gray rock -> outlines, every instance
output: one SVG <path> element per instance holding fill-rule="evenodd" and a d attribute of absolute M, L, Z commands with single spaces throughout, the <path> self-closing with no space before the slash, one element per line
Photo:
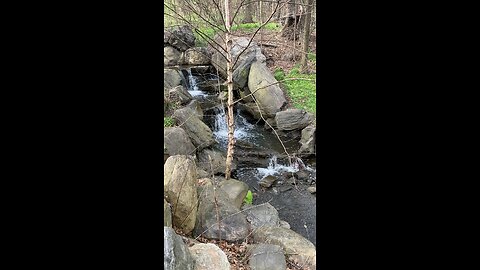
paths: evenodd
<path fill-rule="evenodd" d="M 204 149 L 198 152 L 197 157 L 198 155 L 198 164 L 197 162 L 198 167 L 204 170 L 211 175 L 213 169 L 213 174 L 224 174 L 226 170 L 226 158 L 225 154 L 219 151 L 210 149 Z M 236 163 L 232 161 L 232 170 L 236 170 Z"/>
<path fill-rule="evenodd" d="M 185 60 L 186 64 L 191 65 L 209 65 L 210 63 L 211 56 L 207 49 L 202 47 L 195 47 L 193 48 L 187 49 L 185 52 Z"/>
<path fill-rule="evenodd" d="M 179 270 L 177 269 L 194 270 L 194 261 L 192 256 L 189 250 L 182 240 L 182 238 L 176 234 L 172 228 L 168 227 L 164 227 L 164 269 L 169 270 Z"/>
<path fill-rule="evenodd" d="M 215 141 L 213 137 L 213 133 L 209 127 L 203 122 L 199 119 L 196 112 L 189 108 L 184 108 L 178 109 L 174 112 L 173 117 L 177 122 L 177 124 L 183 128 L 186 132 L 190 138 L 193 144 L 197 149 L 197 151 L 207 147 L 215 143 Z"/>
<path fill-rule="evenodd" d="M 211 176 L 204 170 L 199 168 L 198 168 L 197 169 L 197 179 L 207 178 Z"/>
<path fill-rule="evenodd" d="M 164 127 L 164 154 L 168 154 L 169 156 L 180 155 L 195 155 L 195 148 L 187 134 L 182 128 L 178 127 Z"/>
<path fill-rule="evenodd" d="M 219 187 L 226 192 L 235 206 L 239 209 L 243 203 L 249 188 L 247 184 L 241 181 L 239 181 L 231 178 L 228 180 L 224 180 L 219 183 Z"/>
<path fill-rule="evenodd" d="M 266 113 L 265 118 L 274 117 L 277 112 L 279 112 L 286 103 L 286 100 L 284 96 L 283 92 L 278 85 L 276 80 L 267 67 L 265 63 L 261 63 L 257 61 L 255 61 L 251 64 L 248 81 L 248 87 L 257 101 L 261 109 Z"/>
<path fill-rule="evenodd" d="M 220 92 L 218 96 L 217 97 L 218 100 L 223 103 L 226 104 L 228 99 L 228 93 L 226 92 L 222 92 L 224 91 Z"/>
<path fill-rule="evenodd" d="M 263 226 L 272 226 L 276 227 L 280 226 L 280 220 L 278 215 L 278 211 L 269 203 L 265 203 L 258 205 L 246 205 L 243 209 L 248 221 L 250 224 L 252 229 L 256 229 Z"/>
<path fill-rule="evenodd" d="M 316 129 L 315 125 L 309 125 L 303 129 L 301 133 L 302 134 L 301 141 L 300 139 L 301 146 L 298 152 L 301 154 L 315 154 L 315 135 Z"/>
<path fill-rule="evenodd" d="M 164 47 L 164 65 L 166 66 L 181 65 L 184 61 L 184 57 L 183 53 L 174 48 L 170 46 L 166 46 L 168 47 Z"/>
<path fill-rule="evenodd" d="M 168 95 L 168 99 L 173 102 L 177 102 L 183 105 L 187 103 L 192 100 L 192 96 L 191 95 L 184 86 L 180 85 L 169 90 Z"/>
<path fill-rule="evenodd" d="M 195 261 L 195 270 L 230 270 L 230 264 L 226 255 L 220 248 L 215 245 L 210 243 L 206 244 L 201 243 L 193 246 L 189 248 L 190 251 Z"/>
<path fill-rule="evenodd" d="M 287 110 L 276 113 L 275 118 L 276 123 L 279 130 L 298 130 L 302 129 L 306 127 L 314 121 L 314 116 L 312 114 L 300 109 L 287 109 Z"/>
<path fill-rule="evenodd" d="M 182 85 L 186 87 L 186 82 L 185 78 L 182 73 L 178 70 L 174 69 L 164 69 L 164 91 L 168 93 L 167 91 L 170 89 L 179 85 Z"/>
<path fill-rule="evenodd" d="M 195 43 L 195 37 L 190 27 L 186 25 L 178 26 L 166 28 L 164 30 L 164 42 L 170 45 L 183 52 L 190 48 L 194 47 Z"/>
<path fill-rule="evenodd" d="M 173 219 L 173 224 L 188 234 L 192 231 L 195 225 L 198 201 L 197 196 L 197 181 L 195 164 L 191 157 L 183 155 L 176 155 L 168 158 L 164 166 L 164 192 L 166 200 L 172 205 Z"/>
<path fill-rule="evenodd" d="M 307 192 L 308 191 L 313 194 L 314 193 L 316 193 L 316 187 L 314 186 L 307 188 Z"/>
<path fill-rule="evenodd" d="M 281 247 L 277 245 L 265 244 L 258 244 L 249 246 L 247 253 L 249 260 L 249 265 L 252 270 L 286 270 L 286 263 L 285 256 Z"/>
<path fill-rule="evenodd" d="M 199 192 L 199 204 L 196 223 L 194 231 L 195 236 L 203 235 L 205 237 L 209 239 L 220 239 L 232 242 L 236 242 L 244 240 L 247 236 L 249 226 L 245 216 L 231 201 L 228 195 L 221 189 L 216 186 L 214 190 L 214 185 L 208 182 L 198 188 Z"/>
<path fill-rule="evenodd" d="M 281 220 L 279 226 L 280 224 L 280 227 L 288 229 L 292 228 L 291 227 L 289 223 L 285 221 Z"/>
<path fill-rule="evenodd" d="M 259 181 L 259 184 L 261 187 L 268 188 L 278 179 L 275 176 L 269 175 Z"/>
<path fill-rule="evenodd" d="M 280 227 L 262 227 L 253 231 L 253 239 L 255 243 L 266 243 L 273 244 L 281 246 L 284 252 L 290 260 L 296 260 L 312 269 L 316 269 L 316 250 L 314 245 L 309 241 L 299 234 L 289 229 L 284 228 Z"/>
<path fill-rule="evenodd" d="M 299 171 L 295 173 L 294 172 L 295 177 L 299 180 L 306 181 L 309 179 L 310 174 L 305 170 L 301 170 Z"/>
<path fill-rule="evenodd" d="M 198 100 L 193 99 L 185 106 L 191 109 L 196 112 L 199 119 L 202 120 L 203 120 L 203 111 L 200 104 Z"/>
<path fill-rule="evenodd" d="M 172 217 L 171 212 L 170 205 L 164 198 L 164 211 L 163 209 L 164 215 L 164 226 L 172 227 Z"/>
<path fill-rule="evenodd" d="M 249 39 L 244 37 L 233 37 L 232 42 L 231 53 L 233 58 L 236 63 L 233 69 L 233 81 L 236 88 L 242 88 L 246 86 L 249 78 L 250 67 L 254 61 L 258 61 L 264 63 L 266 58 L 261 52 L 260 47 L 255 43 L 257 42 L 252 42 L 247 50 L 239 56 L 243 49 L 248 45 Z M 221 53 L 215 51 L 212 56 L 212 64 L 219 72 L 226 79 L 226 59 L 221 55 L 225 55 L 224 51 L 220 49 Z M 223 45 L 223 42 L 217 36 L 216 41 Z M 240 58 L 236 61 L 237 57 Z"/>
<path fill-rule="evenodd" d="M 240 103 L 238 104 L 239 108 L 243 109 L 251 115 L 256 119 L 261 119 L 261 115 L 262 116 L 266 119 L 267 115 L 261 108 L 261 107 L 256 105 L 256 103 L 252 102 L 248 102 L 246 103 Z"/>
<path fill-rule="evenodd" d="M 240 96 L 243 100 L 243 101 L 247 103 L 251 102 L 255 102 L 254 101 L 250 94 L 251 94 L 250 89 L 249 91 L 248 87 L 245 87 L 243 88 L 239 91 L 240 95 Z"/>

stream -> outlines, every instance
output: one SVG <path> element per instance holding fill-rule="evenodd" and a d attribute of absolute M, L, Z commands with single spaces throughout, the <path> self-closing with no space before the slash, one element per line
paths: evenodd
<path fill-rule="evenodd" d="M 258 124 L 256 120 L 237 106 L 234 107 L 235 120 L 235 134 L 236 144 L 234 156 L 238 156 L 245 152 L 256 152 L 256 158 L 237 158 L 237 170 L 231 173 L 233 178 L 247 183 L 253 194 L 253 204 L 256 205 L 268 202 L 277 209 L 280 219 L 289 223 L 292 230 L 307 238 L 316 246 L 316 196 L 307 191 L 310 184 L 316 181 L 316 168 L 315 159 L 303 160 L 295 157 L 290 164 L 286 158 L 284 147 L 273 132 L 265 129 L 263 124 Z M 218 92 L 209 92 L 202 88 L 203 82 L 210 81 L 217 81 L 217 76 L 213 74 L 200 74 L 193 72 L 191 68 L 187 67 L 182 70 L 187 80 L 188 92 L 199 101 L 204 111 L 204 122 L 212 129 L 214 136 L 218 143 L 215 148 L 226 153 L 227 143 L 227 128 L 225 108 L 217 98 Z M 308 182 L 302 181 L 296 181 L 293 185 L 290 179 L 292 175 L 302 169 L 310 174 Z M 275 176 L 279 179 L 268 189 L 262 188 L 259 184 L 260 179 L 270 175 Z M 296 139 L 285 143 L 285 147 L 289 154 L 298 150 L 300 145 Z"/>

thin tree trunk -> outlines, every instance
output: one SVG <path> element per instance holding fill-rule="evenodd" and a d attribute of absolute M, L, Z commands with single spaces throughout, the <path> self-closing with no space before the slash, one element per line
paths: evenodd
<path fill-rule="evenodd" d="M 308 51 L 309 47 L 310 33 L 311 15 L 313 8 L 312 9 L 313 4 L 313 0 L 308 0 L 306 11 L 306 14 L 303 37 L 303 52 L 301 62 L 301 69 L 303 74 L 307 71 Z"/>
<path fill-rule="evenodd" d="M 255 22 L 253 20 L 252 13 L 253 15 L 253 3 L 249 3 L 251 4 L 246 5 L 245 10 L 245 17 L 243 21 L 241 22 L 246 23 L 251 23 Z"/>
<path fill-rule="evenodd" d="M 233 106 L 233 69 L 232 64 L 233 64 L 231 52 L 232 40 L 231 42 L 230 33 L 231 28 L 230 21 L 230 10 L 229 0 L 225 0 L 225 8 L 226 34 L 226 39 L 227 73 L 227 86 L 228 94 L 227 109 L 228 137 L 228 141 L 226 163 L 225 179 L 230 179 L 231 175 L 231 168 L 233 159 L 234 147 L 235 142 L 234 139 L 234 129 Z"/>

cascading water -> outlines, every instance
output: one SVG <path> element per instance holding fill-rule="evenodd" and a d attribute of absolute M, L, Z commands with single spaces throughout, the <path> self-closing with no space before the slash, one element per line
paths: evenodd
<path fill-rule="evenodd" d="M 315 172 L 315 169 L 313 169 L 305 165 L 303 161 L 299 158 L 297 157 L 293 157 L 292 160 L 292 164 L 290 165 L 284 165 L 278 162 L 278 158 L 274 155 L 270 160 L 267 168 L 257 168 L 257 176 L 259 180 L 267 176 L 279 174 L 283 172 L 289 172 L 293 173 L 297 172 L 302 169 L 304 169 L 308 171 Z"/>
<path fill-rule="evenodd" d="M 228 140 L 228 127 L 226 117 L 226 112 L 224 106 L 220 106 L 215 108 L 215 120 L 214 124 L 213 133 L 218 142 L 224 147 L 226 147 Z M 242 116 L 238 110 L 237 110 L 234 121 L 235 121 L 235 125 L 234 138 L 237 139 L 241 139 L 248 140 L 252 134 L 252 130 L 255 126 L 251 124 Z"/>
<path fill-rule="evenodd" d="M 187 70 L 188 74 L 188 78 L 189 86 L 188 92 L 193 96 L 207 96 L 208 94 L 200 90 L 197 84 L 197 79 L 196 77 L 192 75 L 191 68 L 188 68 Z"/>

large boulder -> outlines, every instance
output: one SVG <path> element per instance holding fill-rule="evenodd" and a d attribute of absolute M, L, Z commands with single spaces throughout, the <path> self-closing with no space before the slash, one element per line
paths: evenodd
<path fill-rule="evenodd" d="M 194 229 L 198 203 L 196 182 L 197 180 L 195 164 L 191 157 L 183 155 L 176 155 L 168 158 L 164 165 L 164 192 L 166 200 L 172 205 L 173 217 L 173 223 L 176 227 L 181 228 L 187 235 Z"/>
<path fill-rule="evenodd" d="M 301 133 L 302 134 L 301 141 L 300 139 L 301 146 L 298 152 L 301 154 L 309 154 L 307 155 L 315 154 L 315 135 L 316 129 L 315 125 L 309 125 L 303 129 Z"/>
<path fill-rule="evenodd" d="M 303 110 L 299 109 L 287 109 L 287 110 L 276 113 L 275 118 L 276 123 L 279 130 L 287 131 L 294 130 L 301 130 L 309 125 L 314 122 L 314 115 Z"/>
<path fill-rule="evenodd" d="M 163 213 L 164 211 L 164 226 L 172 227 L 172 217 L 171 212 L 170 205 L 164 198 L 164 208 Z"/>
<path fill-rule="evenodd" d="M 236 180 L 232 178 L 228 179 L 230 180 L 224 180 L 219 183 L 219 187 L 226 192 L 235 206 L 236 206 L 239 210 L 242 205 L 247 194 L 249 188 L 247 184 L 241 181 Z"/>
<path fill-rule="evenodd" d="M 193 97 L 183 85 L 179 85 L 173 88 L 168 91 L 168 98 L 171 102 L 175 102 L 183 105 L 187 103 L 192 100 Z"/>
<path fill-rule="evenodd" d="M 276 80 L 267 67 L 265 63 L 256 61 L 251 64 L 248 80 L 248 87 L 250 91 L 255 98 L 259 105 L 262 110 L 266 113 L 265 118 L 273 117 L 278 112 L 282 109 L 286 102 L 283 92 L 278 85 Z"/>
<path fill-rule="evenodd" d="M 236 87 L 241 88 L 245 87 L 247 84 L 251 64 L 255 61 L 265 63 L 266 57 L 261 53 L 261 49 L 253 40 L 247 50 L 240 55 L 244 48 L 246 48 L 249 42 L 249 39 L 245 37 L 233 37 L 231 51 L 232 57 L 236 63 L 233 69 L 233 81 Z M 224 42 L 216 36 L 217 43 L 222 44 L 224 50 L 219 49 L 213 53 L 212 58 L 212 64 L 219 72 L 222 77 L 226 78 L 226 58 Z"/>
<path fill-rule="evenodd" d="M 175 69 L 171 69 L 165 68 L 164 71 L 164 78 L 163 76 L 164 82 L 164 91 L 170 89 L 179 85 L 182 85 L 186 87 L 186 80 L 182 73 L 179 70 Z"/>
<path fill-rule="evenodd" d="M 184 54 L 173 47 L 169 46 L 165 46 L 167 47 L 164 47 L 164 65 L 167 66 L 180 65 L 184 63 Z"/>
<path fill-rule="evenodd" d="M 304 264 L 312 269 L 316 269 L 316 250 L 314 245 L 309 241 L 299 234 L 289 229 L 278 227 L 260 227 L 253 231 L 253 239 L 255 243 L 267 243 L 281 246 L 288 258 L 292 260 L 296 260 L 302 264 Z"/>
<path fill-rule="evenodd" d="M 199 200 L 199 204 L 194 232 L 195 237 L 201 235 L 209 239 L 220 239 L 232 242 L 236 242 L 243 241 L 248 235 L 248 230 L 249 226 L 245 216 L 232 202 L 227 194 L 221 189 L 217 187 L 210 181 L 203 181 L 206 183 L 199 187 L 198 186 Z"/>
<path fill-rule="evenodd" d="M 164 227 L 164 270 L 176 270 L 178 269 L 193 270 L 195 265 L 194 260 L 188 248 L 180 236 L 178 236 L 172 228 L 168 227 Z"/>
<path fill-rule="evenodd" d="M 193 246 L 189 248 L 190 251 L 195 261 L 195 270 L 230 270 L 230 264 L 226 255 L 219 247 L 213 244 L 209 243 L 205 244 L 201 243 Z"/>
<path fill-rule="evenodd" d="M 211 56 L 207 49 L 202 47 L 195 47 L 189 49 L 185 51 L 185 55 L 184 59 L 186 64 L 191 65 L 209 65 L 210 63 Z"/>
<path fill-rule="evenodd" d="M 252 229 L 256 229 L 265 226 L 280 227 L 280 220 L 278 215 L 278 211 L 268 202 L 263 204 L 257 205 L 246 205 L 242 208 L 247 218 L 247 220 L 250 224 Z"/>
<path fill-rule="evenodd" d="M 203 122 L 198 118 L 197 112 L 189 108 L 185 107 L 185 108 L 178 109 L 174 112 L 173 117 L 176 121 L 176 123 L 184 129 L 190 138 L 194 146 L 199 150 L 207 147 L 215 143 L 213 133 L 209 127 Z"/>
<path fill-rule="evenodd" d="M 182 128 L 178 127 L 165 127 L 164 130 L 164 152 L 170 156 L 179 155 L 195 155 L 195 148 L 187 134 Z"/>
<path fill-rule="evenodd" d="M 183 52 L 192 47 L 194 47 L 195 43 L 195 37 L 190 27 L 186 25 L 178 26 L 166 28 L 164 30 L 164 43 L 174 47 L 180 51 Z"/>
<path fill-rule="evenodd" d="M 201 120 L 203 120 L 203 115 L 204 115 L 200 102 L 194 99 L 192 100 L 185 106 L 193 110 L 197 113 L 198 118 Z"/>
<path fill-rule="evenodd" d="M 281 247 L 277 245 L 267 244 L 255 244 L 249 246 L 247 250 L 247 255 L 249 258 L 249 265 L 252 270 L 286 270 L 286 263 L 285 256 Z"/>
<path fill-rule="evenodd" d="M 226 170 L 226 155 L 219 151 L 211 149 L 204 149 L 198 152 L 197 157 L 198 155 L 198 164 L 197 162 L 198 167 L 202 169 L 211 174 L 212 170 L 214 174 L 224 174 Z M 236 169 L 236 163 L 232 161 L 231 169 L 234 170 Z"/>

